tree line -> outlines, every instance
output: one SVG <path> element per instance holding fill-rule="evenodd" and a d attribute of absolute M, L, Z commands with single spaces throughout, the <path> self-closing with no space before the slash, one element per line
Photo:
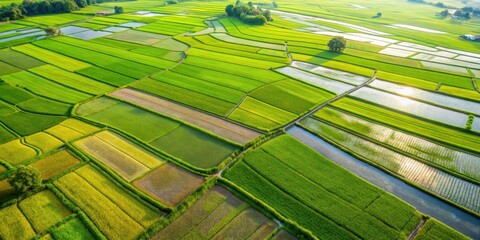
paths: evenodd
<path fill-rule="evenodd" d="M 255 25 L 264 25 L 268 21 L 273 21 L 270 11 L 261 9 L 259 6 L 254 6 L 253 2 L 244 3 L 238 0 L 235 5 L 231 4 L 227 5 L 225 11 L 229 17 L 235 17 L 241 20 L 245 23 Z M 273 2 L 272 4 L 273 8 L 278 6 L 276 2 Z"/>
<path fill-rule="evenodd" d="M 0 7 L 0 20 L 3 21 L 16 20 L 35 15 L 57 13 L 68 13 L 85 7 L 89 5 L 98 3 L 114 1 L 115 0 L 24 0 L 19 5 L 14 3 L 8 6 L 4 6 Z"/>

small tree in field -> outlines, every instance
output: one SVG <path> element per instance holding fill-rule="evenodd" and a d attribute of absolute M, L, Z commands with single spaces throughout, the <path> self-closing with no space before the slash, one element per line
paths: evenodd
<path fill-rule="evenodd" d="M 45 28 L 45 33 L 46 31 L 47 36 L 57 36 L 62 34 L 61 30 L 58 28 L 53 26 L 49 26 Z"/>
<path fill-rule="evenodd" d="M 343 37 L 339 36 L 335 36 L 337 37 L 333 37 L 328 43 L 327 46 L 329 47 L 330 51 L 335 52 L 342 52 L 346 47 L 346 41 Z"/>
<path fill-rule="evenodd" d="M 19 194 L 23 194 L 28 195 L 37 191 L 42 187 L 42 180 L 39 171 L 34 168 L 29 166 L 24 166 L 22 165 L 18 167 L 17 172 L 9 177 L 8 182 Z"/>

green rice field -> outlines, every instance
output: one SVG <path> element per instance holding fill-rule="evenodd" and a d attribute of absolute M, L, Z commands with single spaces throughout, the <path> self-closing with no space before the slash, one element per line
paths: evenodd
<path fill-rule="evenodd" d="M 152 0 L 108 1 L 48 0 L 24 1 L 0 0 L 0 240 L 119 239 L 208 239 L 283 240 L 354 239 L 375 240 L 480 239 L 480 3 L 476 0 L 412 1 L 403 0 L 269 1 L 158 1 Z"/>

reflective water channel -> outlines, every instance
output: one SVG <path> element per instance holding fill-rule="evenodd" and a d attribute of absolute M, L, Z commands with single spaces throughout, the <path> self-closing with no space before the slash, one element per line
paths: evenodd
<path fill-rule="evenodd" d="M 480 239 L 480 218 L 459 209 L 390 175 L 344 152 L 313 134 L 297 126 L 294 126 L 287 130 L 289 134 L 318 152 L 328 158 L 369 182 L 391 193 L 412 205 L 420 211 L 437 219 L 447 224 L 453 228 L 474 239 Z"/>

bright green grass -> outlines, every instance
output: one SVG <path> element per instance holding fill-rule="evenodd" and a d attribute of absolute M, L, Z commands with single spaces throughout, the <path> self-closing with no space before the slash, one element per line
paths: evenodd
<path fill-rule="evenodd" d="M 59 226 L 53 229 L 52 228 L 51 234 L 52 233 L 54 239 L 75 239 L 90 240 L 94 240 L 95 238 L 85 225 L 82 222 L 79 218 L 74 218 Z"/>
<path fill-rule="evenodd" d="M 286 77 L 273 71 L 267 70 L 251 67 L 229 63 L 222 60 L 215 60 L 209 59 L 207 62 L 203 57 L 190 56 L 183 62 L 188 64 L 204 68 L 222 72 L 241 76 L 262 82 L 267 83 L 280 80 Z"/>
<path fill-rule="evenodd" d="M 238 148 L 233 145 L 194 129 L 186 126 L 181 126 L 156 140 L 151 143 L 155 147 L 181 159 L 197 167 L 208 169 L 216 166 L 230 155 L 230 154 Z"/>
<path fill-rule="evenodd" d="M 248 95 L 271 105 L 296 114 L 299 115 L 309 110 L 318 103 L 324 102 L 333 97 L 334 95 L 321 89 L 296 81 L 287 80 L 267 85 L 255 90 Z"/>
<path fill-rule="evenodd" d="M 118 87 L 123 86 L 133 81 L 134 81 L 134 79 L 124 75 L 122 75 L 118 73 L 110 71 L 106 69 L 94 66 L 77 71 L 77 73 L 102 82 L 105 83 Z"/>
<path fill-rule="evenodd" d="M 247 97 L 239 106 L 239 108 L 261 116 L 273 121 L 277 122 L 281 124 L 285 124 L 290 121 L 296 118 L 298 116 L 292 113 L 273 106 L 258 100 L 251 97 Z"/>
<path fill-rule="evenodd" d="M 47 15 L 35 16 L 29 17 L 23 20 L 20 20 L 20 22 L 25 21 L 37 24 L 48 26 L 60 25 L 77 21 L 83 20 L 89 18 L 89 16 L 85 15 L 75 14 L 66 13 L 62 14 L 55 14 Z"/>
<path fill-rule="evenodd" d="M 142 47 L 142 45 L 138 44 L 121 41 L 112 39 L 104 38 L 95 38 L 97 39 L 90 40 L 90 42 L 104 45 L 122 49 L 125 50 L 131 50 L 136 49 Z"/>
<path fill-rule="evenodd" d="M 257 129 L 268 131 L 280 126 L 280 123 L 276 122 L 264 117 L 248 111 L 244 110 L 240 108 L 236 108 L 228 117 L 230 119 L 247 125 L 253 127 Z"/>
<path fill-rule="evenodd" d="M 463 240 L 470 239 L 465 236 L 459 233 L 453 229 L 446 225 L 440 222 L 435 219 L 431 218 L 432 219 L 428 219 L 424 226 L 423 226 L 415 237 L 414 239 L 417 240 L 440 239 L 459 239 L 457 240 L 465 239 Z"/>
<path fill-rule="evenodd" d="M 14 86 L 20 87 L 39 95 L 42 96 L 59 101 L 69 103 L 75 103 L 92 97 L 92 95 L 86 94 L 64 86 L 50 81 L 46 79 L 31 73 L 24 71 L 0 77 L 5 81 L 10 84 Z"/>
<path fill-rule="evenodd" d="M 134 52 L 154 57 L 159 58 L 167 59 L 168 60 L 177 62 L 181 60 L 185 55 L 181 52 L 175 52 L 164 49 L 154 47 L 150 46 L 145 46 L 138 48 L 137 48 L 130 51 Z"/>
<path fill-rule="evenodd" d="M 118 73 L 134 78 L 140 78 L 153 73 L 160 71 L 160 69 L 116 57 L 86 49 L 74 46 L 56 41 L 50 40 L 42 40 L 34 42 L 34 44 L 47 49 L 87 62 L 89 62 L 93 64 Z"/>
<path fill-rule="evenodd" d="M 1 102 L 0 103 L 0 117 L 9 115 L 14 113 L 18 111 L 17 110 L 8 104 Z"/>
<path fill-rule="evenodd" d="M 91 42 L 69 37 L 58 37 L 53 39 L 53 40 L 79 47 L 86 49 L 91 50 L 124 59 L 139 63 L 150 66 L 164 69 L 172 66 L 176 63 L 169 61 L 149 56 L 133 52 L 114 47 Z"/>
<path fill-rule="evenodd" d="M 251 67 L 263 69 L 275 68 L 280 67 L 286 65 L 286 63 L 281 63 L 271 62 L 263 60 L 253 59 L 245 57 L 242 57 L 234 55 L 226 54 L 199 49 L 195 48 L 190 48 L 187 53 L 190 56 L 200 57 L 200 58 L 225 62 L 238 65 Z"/>
<path fill-rule="evenodd" d="M 16 106 L 21 109 L 29 112 L 40 113 L 46 113 L 60 115 L 66 115 L 71 107 L 71 105 L 53 101 L 49 99 L 38 97 L 26 91 L 16 87 L 14 87 L 4 82 L 0 82 L 0 99 L 11 104 Z"/>
<path fill-rule="evenodd" d="M 0 61 L 2 61 L 9 64 L 22 69 L 26 69 L 43 65 L 45 63 L 34 58 L 19 52 L 8 50 L 4 50 L 0 51 Z"/>
<path fill-rule="evenodd" d="M 142 109 L 138 108 L 126 103 L 119 102 L 119 103 L 100 112 L 85 116 L 87 118 L 101 123 L 110 126 L 114 127 L 133 135 L 144 141 L 149 142 L 180 126 L 180 123 L 168 119 Z"/>
<path fill-rule="evenodd" d="M 241 91 L 245 93 L 249 92 L 263 85 L 264 83 L 259 81 L 247 78 L 239 75 L 235 75 L 195 66 L 186 64 L 182 64 L 175 68 L 171 71 L 192 77 L 209 82 L 223 86 Z"/>
<path fill-rule="evenodd" d="M 104 93 L 113 89 L 112 87 L 104 84 L 82 76 L 77 74 L 72 73 L 61 69 L 51 65 L 45 65 L 40 67 L 30 69 L 28 70 L 32 72 L 43 77 L 51 80 L 60 84 L 89 94 L 98 95 Z"/>
<path fill-rule="evenodd" d="M 288 217 L 304 225 L 320 238 L 330 238 L 339 239 L 350 238 L 354 236 L 367 239 L 396 239 L 401 236 L 405 237 L 417 226 L 410 224 L 404 230 L 404 226 L 413 218 L 419 223 L 421 215 L 413 208 L 395 197 L 388 211 L 395 211 L 397 205 L 405 211 L 397 211 L 403 217 L 395 219 L 387 219 L 382 216 L 378 217 L 367 212 L 363 209 L 380 196 L 383 191 L 365 182 L 302 144 L 289 136 L 282 136 L 248 154 L 243 160 L 228 171 L 225 176 L 238 184 L 245 189 L 269 204 Z M 311 220 L 311 210 L 315 210 L 316 217 Z M 294 205 L 300 207 L 290 210 L 287 206 Z M 272 184 L 278 187 L 267 188 Z M 317 224 L 312 226 L 312 220 Z M 371 190 L 366 192 L 364 187 Z M 352 188 L 352 184 L 359 186 Z"/>
<path fill-rule="evenodd" d="M 143 31 L 153 33 L 168 35 L 172 36 L 177 35 L 181 33 L 189 32 L 193 30 L 195 26 L 186 24 L 169 22 L 155 22 L 157 23 L 152 23 L 139 28 L 136 30 Z"/>
<path fill-rule="evenodd" d="M 106 38 L 121 41 L 143 45 L 151 45 L 170 38 L 171 37 L 159 34 L 145 32 L 133 30 L 130 30 L 118 33 L 107 36 Z"/>
<path fill-rule="evenodd" d="M 332 105 L 348 112 L 361 116 L 370 120 L 384 124 L 391 127 L 406 131 L 415 135 L 418 135 L 450 145 L 475 152 L 479 152 L 480 146 L 480 137 L 453 129 L 417 119 L 389 110 L 349 98 L 344 98 L 333 103 Z"/>
<path fill-rule="evenodd" d="M 27 198 L 19 203 L 19 208 L 24 214 L 36 232 L 41 232 L 47 230 L 49 227 L 65 218 L 72 213 L 69 209 L 65 207 L 59 199 L 55 196 L 53 192 L 46 190 L 48 191 L 43 191 L 36 194 Z"/>
<path fill-rule="evenodd" d="M 79 61 L 69 57 L 40 48 L 31 44 L 26 44 L 24 45 L 18 46 L 11 48 L 14 50 L 25 54 L 33 57 L 42 61 L 65 69 L 70 71 L 74 71 L 82 69 L 90 66 L 89 64 Z"/>
<path fill-rule="evenodd" d="M 204 94 L 190 91 L 183 88 L 178 87 L 158 81 L 150 79 L 143 79 L 132 84 L 131 86 L 137 89 L 141 90 L 163 97 L 170 99 L 174 101 L 178 102 L 198 108 L 202 110 L 216 114 L 216 115 L 225 116 L 235 105 L 219 99 L 208 96 Z"/>
<path fill-rule="evenodd" d="M 212 83 L 204 81 L 198 79 L 173 72 L 169 71 L 158 75 L 153 75 L 152 78 L 156 80 L 176 86 L 182 88 L 195 92 L 207 95 L 211 97 L 217 98 L 224 101 L 235 104 L 239 102 L 243 98 L 244 93 L 230 88 L 225 87 Z"/>

